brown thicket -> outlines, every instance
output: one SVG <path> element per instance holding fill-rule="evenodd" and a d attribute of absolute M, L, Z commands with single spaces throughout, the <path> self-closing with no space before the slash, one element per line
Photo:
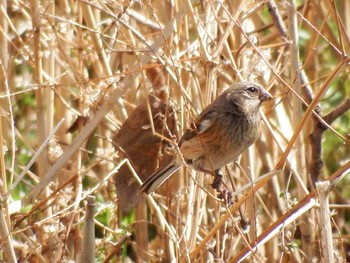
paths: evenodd
<path fill-rule="evenodd" d="M 350 26 L 350 1 L 323 0 L 319 1 L 242 1 L 73 1 L 3 0 L 0 4 L 0 205 L 0 262 L 129 262 L 267 262 L 349 262 L 349 236 L 350 232 L 348 175 L 350 170 L 350 80 L 349 76 Z M 145 120 L 151 116 L 150 108 L 143 106 L 150 94 L 175 107 L 177 128 L 180 137 L 183 130 L 200 111 L 231 83 L 244 80 L 254 80 L 265 86 L 274 97 L 273 101 L 266 104 L 261 113 L 263 117 L 262 134 L 258 141 L 243 154 L 238 162 L 223 169 L 225 184 L 233 190 L 234 205 L 227 207 L 210 188 L 212 178 L 184 167 L 157 191 L 146 198 L 128 213 L 121 211 L 114 180 L 120 168 L 129 170 L 127 179 L 137 184 L 138 170 L 144 177 L 147 172 L 142 168 L 133 169 L 133 163 L 114 139 L 127 118 L 138 107 L 142 107 Z M 157 133 L 161 141 L 176 145 L 176 138 Z M 147 147 L 133 148 L 133 156 L 142 156 L 147 153 Z M 158 131 L 151 125 L 141 125 L 138 136 L 144 131 Z M 250 226 L 243 230 L 242 222 Z"/>

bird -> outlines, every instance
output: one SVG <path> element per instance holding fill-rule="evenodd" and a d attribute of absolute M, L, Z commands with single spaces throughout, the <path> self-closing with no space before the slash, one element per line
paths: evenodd
<path fill-rule="evenodd" d="M 139 192 L 149 194 L 153 192 L 185 163 L 187 166 L 191 166 L 194 170 L 214 175 L 212 187 L 219 192 L 222 176 L 220 173 L 220 169 L 227 164 L 235 160 L 251 145 L 257 140 L 260 134 L 260 126 L 261 118 L 259 110 L 262 103 L 272 99 L 271 95 L 264 87 L 257 83 L 253 82 L 239 82 L 232 85 L 224 91 L 196 117 L 189 127 L 185 131 L 178 144 L 178 148 L 180 153 L 165 165 L 161 167 L 147 178 L 139 188 Z"/>

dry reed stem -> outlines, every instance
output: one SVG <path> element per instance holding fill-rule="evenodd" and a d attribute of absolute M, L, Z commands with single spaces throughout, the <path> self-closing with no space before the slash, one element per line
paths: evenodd
<path fill-rule="evenodd" d="M 325 181 L 316 183 L 316 189 L 320 206 L 320 210 L 318 214 L 320 231 L 320 244 L 324 262 L 335 262 L 333 244 L 332 232 L 331 221 L 331 216 L 329 206 L 329 201 L 330 181 Z"/>
<path fill-rule="evenodd" d="M 58 173 L 77 150 L 93 131 L 100 122 L 108 113 L 115 104 L 115 97 L 121 97 L 121 96 L 129 86 L 130 83 L 134 75 L 128 75 L 123 81 L 122 83 L 119 83 L 119 88 L 112 92 L 108 100 L 104 102 L 104 103 L 94 117 L 83 129 L 79 135 L 62 156 L 58 159 L 50 170 L 45 177 L 29 194 L 27 199 L 29 200 L 34 198 L 56 177 Z M 151 49 L 154 53 L 162 44 L 164 39 L 161 37 L 156 40 Z M 173 27 L 173 23 L 166 26 L 164 34 L 171 35 L 171 28 Z M 141 64 L 145 64 L 150 61 L 150 57 L 145 57 L 141 60 Z M 177 19 L 181 19 L 185 12 L 183 8 L 177 15 Z"/>
<path fill-rule="evenodd" d="M 301 243 L 303 215 L 308 215 L 308 224 L 320 229 L 320 223 L 311 216 L 317 209 L 314 205 L 316 195 L 308 178 L 314 162 L 323 158 L 324 166 L 316 172 L 318 177 L 331 181 L 330 202 L 335 203 L 338 212 L 332 215 L 333 226 L 341 235 L 332 237 L 335 260 L 346 261 L 348 226 L 346 206 L 349 192 L 345 188 L 349 167 L 349 143 L 346 112 L 349 94 L 349 71 L 350 25 L 348 1 L 298 1 L 295 7 L 292 1 L 190 1 L 186 0 L 166 1 L 62 1 L 50 2 L 13 0 L 0 8 L 0 80 L 0 146 L 1 190 L 6 200 L 2 205 L 9 236 L 13 242 L 4 253 L 22 261 L 61 262 L 76 260 L 81 241 L 80 227 L 85 214 L 82 204 L 89 194 L 96 195 L 96 212 L 93 216 L 96 229 L 96 254 L 87 259 L 104 262 L 125 261 L 129 257 L 134 261 L 213 262 L 257 261 L 262 262 L 322 260 L 319 235 L 312 244 Z M 274 101 L 264 107 L 260 140 L 239 159 L 240 168 L 228 166 L 224 178 L 226 184 L 234 189 L 235 206 L 228 208 L 216 198 L 210 188 L 211 179 L 186 167 L 178 172 L 154 194 L 149 197 L 136 220 L 134 214 L 120 216 L 112 181 L 113 175 L 126 161 L 110 142 L 128 114 L 153 90 L 144 70 L 156 68 L 164 72 L 164 84 L 169 90 L 169 99 L 177 103 L 179 131 L 183 131 L 198 113 L 232 82 L 249 79 L 261 82 L 274 96 Z M 308 139 L 316 122 L 328 131 L 318 135 L 317 144 Z M 76 115 L 90 120 L 87 124 L 79 123 L 71 133 L 66 133 Z M 246 234 L 241 229 L 239 211 L 252 225 Z M 338 112 L 337 120 L 330 123 L 331 115 Z M 320 145 L 317 158 L 312 149 Z M 45 195 L 37 197 L 44 189 Z"/>
<path fill-rule="evenodd" d="M 93 196 L 87 196 L 87 198 L 85 217 L 84 224 L 85 222 L 83 233 L 83 239 L 82 246 L 80 254 L 80 258 L 78 262 L 83 263 L 90 263 L 95 262 L 95 232 L 94 219 L 95 201 L 95 197 Z"/>
<path fill-rule="evenodd" d="M 302 215 L 316 204 L 314 199 L 316 196 L 316 192 L 317 191 L 313 190 L 283 215 L 262 233 L 258 236 L 256 240 L 252 241 L 251 245 L 242 250 L 235 258 L 230 261 L 233 262 L 240 262 L 244 258 L 251 252 L 254 252 L 254 249 L 259 246 L 261 242 L 263 243 L 267 241 L 266 238 L 272 238 L 271 234 L 274 233 L 276 234 L 275 230 L 286 225 L 288 225 L 287 221 L 299 219 L 297 218 Z M 339 181 L 344 175 L 348 174 L 348 170 L 350 169 L 350 161 L 349 161 L 332 175 L 329 179 L 330 184 L 333 185 Z M 292 215 L 297 214 L 296 218 Z M 296 213 L 300 211 L 303 213 Z"/>
<path fill-rule="evenodd" d="M 0 197 L 0 238 L 2 246 L 3 246 L 4 258 L 7 262 L 12 263 L 17 262 L 11 234 L 9 230 L 10 225 L 8 222 L 8 217 L 4 212 L 8 211 L 4 209 L 3 204 L 7 204 Z"/>

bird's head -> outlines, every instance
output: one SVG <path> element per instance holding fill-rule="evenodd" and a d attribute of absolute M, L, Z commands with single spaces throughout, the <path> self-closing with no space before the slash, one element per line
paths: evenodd
<path fill-rule="evenodd" d="M 243 113 L 248 114 L 253 114 L 257 113 L 261 104 L 262 103 L 273 98 L 270 93 L 263 88 L 260 84 L 253 82 L 240 82 L 233 85 L 224 92 L 227 100 L 235 104 Z"/>

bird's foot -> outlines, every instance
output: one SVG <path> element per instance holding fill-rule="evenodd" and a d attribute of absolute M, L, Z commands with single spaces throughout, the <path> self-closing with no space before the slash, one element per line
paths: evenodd
<path fill-rule="evenodd" d="M 220 171 L 215 171 L 214 176 L 214 178 L 212 184 L 211 184 L 213 189 L 215 189 L 218 194 L 217 195 L 218 198 L 221 199 L 229 206 L 233 204 L 232 195 L 232 191 L 231 191 L 227 189 L 221 190 L 220 188 L 222 184 L 222 178 L 223 176 L 218 172 Z"/>
<path fill-rule="evenodd" d="M 231 190 L 227 189 L 222 190 L 218 189 L 216 191 L 218 192 L 217 197 L 225 202 L 226 206 L 229 207 L 234 204 L 233 196 L 233 192 Z M 239 210 L 240 219 L 240 223 L 243 233 L 247 233 L 251 224 L 251 223 L 242 212 L 241 207 L 237 210 Z"/>
<path fill-rule="evenodd" d="M 214 178 L 212 184 L 211 184 L 213 189 L 215 189 L 217 193 L 217 197 L 225 202 L 227 206 L 231 206 L 234 202 L 233 201 L 232 191 L 228 189 L 227 188 L 222 190 L 220 189 L 222 184 L 223 184 L 222 179 L 223 176 L 218 172 L 220 171 L 215 171 Z"/>
<path fill-rule="evenodd" d="M 228 189 L 222 189 L 224 190 L 217 189 L 218 194 L 217 196 L 218 198 L 223 200 L 227 206 L 231 206 L 234 202 L 233 200 L 232 191 Z"/>

